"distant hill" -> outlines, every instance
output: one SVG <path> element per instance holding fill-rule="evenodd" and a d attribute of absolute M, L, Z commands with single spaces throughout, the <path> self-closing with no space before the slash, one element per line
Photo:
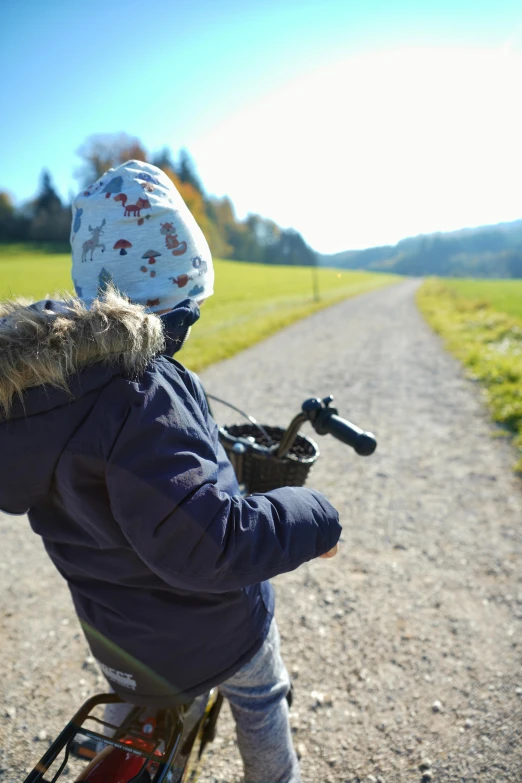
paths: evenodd
<path fill-rule="evenodd" d="M 522 278 L 522 219 L 513 222 L 443 233 L 438 233 L 407 238 L 392 246 L 385 246 L 318 256 L 319 265 L 349 269 L 359 269 L 388 272 L 416 276 L 434 275 L 449 277 Z"/>

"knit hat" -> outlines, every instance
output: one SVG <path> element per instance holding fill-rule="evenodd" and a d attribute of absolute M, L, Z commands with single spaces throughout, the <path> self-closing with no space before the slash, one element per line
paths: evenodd
<path fill-rule="evenodd" d="M 72 259 L 72 276 L 77 295 L 89 305 L 111 283 L 134 302 L 156 311 L 172 308 L 187 298 L 199 301 L 213 294 L 214 275 L 210 250 L 201 230 L 172 182 L 159 168 L 143 162 L 132 160 L 110 170 L 76 197 L 73 203 L 73 219 L 71 233 Z"/>

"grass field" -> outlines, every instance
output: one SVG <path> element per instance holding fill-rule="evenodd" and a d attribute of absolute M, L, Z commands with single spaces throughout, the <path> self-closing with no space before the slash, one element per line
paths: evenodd
<path fill-rule="evenodd" d="M 522 280 L 464 280 L 451 280 L 445 281 L 449 288 L 466 299 L 484 301 L 496 311 L 509 314 L 522 321 Z"/>
<path fill-rule="evenodd" d="M 448 348 L 465 364 L 471 377 L 484 385 L 493 417 L 503 428 L 505 432 L 513 434 L 515 445 L 521 455 L 514 469 L 522 474 L 522 281 L 427 280 L 420 288 L 418 294 L 418 304 L 428 321 L 443 337 Z"/>
<path fill-rule="evenodd" d="M 180 356 L 183 362 L 192 369 L 198 371 L 216 361 L 229 357 L 287 325 L 335 302 L 400 280 L 398 276 L 363 272 L 347 272 L 331 269 L 317 269 L 321 301 L 313 301 L 312 270 L 308 267 L 282 267 L 217 260 L 214 264 L 216 276 L 215 293 L 202 307 L 202 316 Z M 70 256 L 65 253 L 53 253 L 20 245 L 0 246 L 0 298 L 26 296 L 38 299 L 57 292 L 73 291 L 70 273 Z"/>
<path fill-rule="evenodd" d="M 37 247 L 29 249 L 26 245 L 16 244 L 0 244 L 0 298 L 4 299 L 18 296 L 41 298 L 49 293 L 61 290 L 72 290 L 72 282 L 70 274 L 70 255 L 64 253 L 48 252 Z"/>

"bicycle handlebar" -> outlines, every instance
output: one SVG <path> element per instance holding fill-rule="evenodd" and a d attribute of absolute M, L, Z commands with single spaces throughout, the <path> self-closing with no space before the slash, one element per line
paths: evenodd
<path fill-rule="evenodd" d="M 354 449 L 357 454 L 361 456 L 369 456 L 375 451 L 377 444 L 375 438 L 372 433 L 363 431 L 350 422 L 332 413 L 321 423 L 321 430 L 315 425 L 315 429 L 318 434 L 329 434 Z"/>
<path fill-rule="evenodd" d="M 352 448 L 359 456 L 369 456 L 375 451 L 377 444 L 374 434 L 362 430 L 354 424 L 340 417 L 336 408 L 330 406 L 334 396 L 330 395 L 322 400 L 318 398 L 307 399 L 302 405 L 301 413 L 297 414 L 284 432 L 280 441 L 275 450 L 275 456 L 281 459 L 285 457 L 291 449 L 296 439 L 299 430 L 304 422 L 309 421 L 317 433 L 321 435 L 329 434 Z M 236 410 L 248 419 L 266 438 L 270 444 L 271 437 L 264 428 L 252 417 L 233 405 L 211 394 L 207 394 L 207 396 Z M 247 448 L 251 445 L 245 441 L 243 449 Z"/>
<path fill-rule="evenodd" d="M 371 432 L 365 432 L 351 422 L 339 417 L 337 409 L 329 407 L 334 398 L 330 396 L 322 400 L 314 398 L 305 401 L 302 406 L 303 414 L 311 423 L 317 433 L 321 435 L 329 434 L 354 449 L 359 456 L 369 456 L 375 451 L 377 444 L 375 437 Z"/>

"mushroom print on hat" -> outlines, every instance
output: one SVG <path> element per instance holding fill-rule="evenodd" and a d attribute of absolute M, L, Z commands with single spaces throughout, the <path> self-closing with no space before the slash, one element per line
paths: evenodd
<path fill-rule="evenodd" d="M 72 275 L 77 294 L 89 305 L 106 287 L 109 281 L 134 302 L 146 306 L 152 311 L 172 308 L 188 297 L 199 301 L 213 294 L 214 275 L 210 250 L 201 230 L 174 185 L 164 172 L 150 164 L 132 160 L 110 170 L 77 196 L 73 203 L 75 218 L 71 233 L 72 259 Z"/>

